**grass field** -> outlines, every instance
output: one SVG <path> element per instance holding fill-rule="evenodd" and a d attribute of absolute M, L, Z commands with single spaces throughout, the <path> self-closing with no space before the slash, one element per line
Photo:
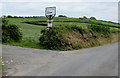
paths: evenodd
<path fill-rule="evenodd" d="M 46 27 L 44 26 L 33 25 L 24 23 L 22 22 L 30 20 L 28 21 L 39 21 L 39 19 L 29 18 L 8 18 L 9 22 L 12 24 L 16 24 L 21 30 L 23 34 L 23 39 L 27 39 L 25 38 L 29 39 L 33 39 L 37 41 L 37 39 L 38 39 L 40 35 L 40 31 Z"/>
<path fill-rule="evenodd" d="M 45 29 L 47 26 L 39 25 L 37 25 L 25 23 L 27 21 L 32 22 L 30 21 L 34 22 L 35 21 L 47 21 L 47 19 L 46 17 L 41 17 L 37 18 L 6 18 L 8 19 L 10 24 L 16 24 L 20 29 L 22 31 L 23 37 L 21 42 L 16 42 L 2 43 L 4 44 L 8 44 L 16 46 L 28 47 L 33 48 L 41 48 L 45 49 L 41 46 L 38 46 L 38 42 L 41 34 L 41 30 Z M 99 23 L 107 25 L 116 26 L 120 26 L 119 24 L 110 22 L 103 21 L 99 20 L 95 20 L 87 19 L 82 20 L 78 18 L 74 18 L 62 17 L 56 17 L 55 16 L 54 21 L 83 21 L 88 22 Z M 85 28 L 91 23 L 87 23 L 73 22 L 53 22 L 53 26 L 75 26 L 73 25 L 79 26 Z M 115 32 L 119 30 L 118 28 L 114 28 L 110 27 L 113 32 Z M 46 23 L 44 22 L 42 23 L 46 24 L 48 23 L 46 22 Z M 43 22 L 39 22 L 41 23 Z"/>

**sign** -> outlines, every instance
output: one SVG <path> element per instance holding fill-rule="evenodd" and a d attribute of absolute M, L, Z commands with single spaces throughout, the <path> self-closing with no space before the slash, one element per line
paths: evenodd
<path fill-rule="evenodd" d="M 47 22 L 53 22 L 53 20 L 47 20 Z"/>
<path fill-rule="evenodd" d="M 48 24 L 48 29 L 52 28 L 52 24 L 53 20 L 52 21 L 53 18 L 56 14 L 56 7 L 46 7 L 45 10 L 45 16 L 49 19 L 47 20 Z"/>
<path fill-rule="evenodd" d="M 45 9 L 45 13 L 46 17 L 54 17 L 56 14 L 56 7 L 46 7 Z"/>

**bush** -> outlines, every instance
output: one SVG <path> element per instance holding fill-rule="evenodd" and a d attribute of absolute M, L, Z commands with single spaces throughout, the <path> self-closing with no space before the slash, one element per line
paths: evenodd
<path fill-rule="evenodd" d="M 22 34 L 17 26 L 13 24 L 12 24 L 8 26 L 8 29 L 9 37 L 13 40 L 17 42 L 21 40 L 22 38 Z"/>
<path fill-rule="evenodd" d="M 22 34 L 19 29 L 15 24 L 8 24 L 8 20 L 5 18 L 3 18 L 2 21 L 2 42 L 6 42 L 13 41 L 17 42 L 21 40 L 22 38 Z"/>
<path fill-rule="evenodd" d="M 2 26 L 2 42 L 8 42 L 10 38 L 7 30 L 9 29 L 5 26 Z"/>
<path fill-rule="evenodd" d="M 44 34 L 40 37 L 39 41 L 40 39 L 40 45 L 42 45 L 46 47 L 46 48 L 53 49 L 60 49 L 58 48 L 67 44 L 64 43 L 66 42 L 61 39 L 62 38 L 60 34 L 63 32 L 60 30 L 59 31 L 59 27 L 55 27 L 53 28 L 47 33 L 42 33 Z M 44 31 L 44 30 L 43 29 L 43 31 Z"/>

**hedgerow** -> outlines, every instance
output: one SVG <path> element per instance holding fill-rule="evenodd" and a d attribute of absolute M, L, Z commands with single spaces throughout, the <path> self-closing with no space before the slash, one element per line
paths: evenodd
<path fill-rule="evenodd" d="M 105 38 L 109 38 L 110 36 L 110 29 L 107 27 L 95 25 L 90 25 L 89 24 L 88 29 L 83 28 L 79 26 L 73 25 L 75 26 L 71 25 L 68 25 L 70 26 L 56 26 L 54 27 L 50 30 L 46 32 L 46 30 L 44 30 L 42 31 L 43 35 L 39 38 L 39 44 L 49 49 L 62 50 L 80 49 L 81 48 L 91 47 L 93 46 L 100 45 L 100 43 L 98 39 L 101 37 Z"/>

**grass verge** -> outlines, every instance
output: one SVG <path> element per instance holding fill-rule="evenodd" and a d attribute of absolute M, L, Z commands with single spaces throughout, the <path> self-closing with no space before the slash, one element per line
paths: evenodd
<path fill-rule="evenodd" d="M 2 57 L 0 57 L 0 69 L 1 71 L 4 65 L 2 59 Z"/>
<path fill-rule="evenodd" d="M 38 45 L 38 42 L 37 42 L 33 40 L 23 39 L 25 40 L 23 40 L 19 42 L 11 42 L 1 43 L 5 45 L 18 46 L 27 48 L 31 48 L 42 49 L 48 49 Z"/>

